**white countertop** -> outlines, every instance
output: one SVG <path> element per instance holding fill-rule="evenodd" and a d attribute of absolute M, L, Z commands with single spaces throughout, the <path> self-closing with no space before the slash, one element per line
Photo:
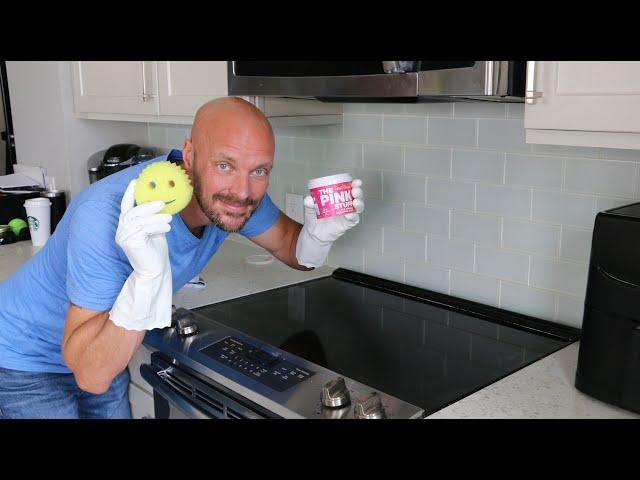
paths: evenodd
<path fill-rule="evenodd" d="M 574 385 L 579 343 L 574 343 L 427 417 L 432 419 L 489 418 L 547 418 L 640 418 L 638 414 L 598 401 L 577 390 Z M 327 266 L 307 272 L 297 271 L 276 260 L 271 265 L 249 265 L 245 260 L 248 255 L 265 253 L 263 249 L 231 240 L 227 240 L 200 275 L 207 284 L 203 289 L 185 288 L 174 295 L 174 305 L 188 308 L 194 308 L 262 291 L 330 275 L 334 268 Z M 0 281 L 9 275 L 32 256 L 36 249 L 27 241 L 0 247 Z"/>

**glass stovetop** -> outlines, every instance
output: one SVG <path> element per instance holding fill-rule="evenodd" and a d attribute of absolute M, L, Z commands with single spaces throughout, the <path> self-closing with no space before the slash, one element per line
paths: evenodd
<path fill-rule="evenodd" d="M 569 344 L 576 339 L 544 335 L 487 320 L 432 303 L 415 300 L 331 277 L 327 277 L 195 309 L 193 311 L 345 376 L 423 408 L 428 415 Z"/>

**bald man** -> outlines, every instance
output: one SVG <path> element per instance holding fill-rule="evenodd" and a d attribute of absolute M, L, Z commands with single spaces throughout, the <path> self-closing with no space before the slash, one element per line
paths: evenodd
<path fill-rule="evenodd" d="M 124 170 L 95 183 L 76 195 L 46 246 L 0 285 L 0 418 L 130 418 L 127 365 L 139 347 L 147 330 L 171 326 L 171 296 L 204 268 L 230 232 L 238 232 L 293 268 L 304 270 L 323 265 L 333 242 L 360 221 L 357 213 L 317 220 L 311 198 L 305 198 L 305 226 L 284 215 L 266 194 L 274 155 L 274 137 L 269 122 L 256 107 L 238 98 L 222 98 L 204 104 L 196 114 L 190 137 L 184 141 L 182 165 L 194 186 L 194 194 L 188 206 L 176 215 L 158 214 L 165 204 L 161 201 L 135 206 L 133 191 L 136 178 L 148 164 L 168 159 L 166 155 Z M 352 191 L 357 212 L 364 208 L 360 180 L 354 180 Z"/>

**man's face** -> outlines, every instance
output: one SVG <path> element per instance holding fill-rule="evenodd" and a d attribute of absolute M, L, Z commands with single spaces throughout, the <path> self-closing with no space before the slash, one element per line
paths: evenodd
<path fill-rule="evenodd" d="M 267 190 L 273 159 L 273 147 L 271 141 L 249 140 L 244 136 L 223 141 L 215 142 L 193 147 L 192 178 L 195 196 L 200 208 L 213 224 L 228 232 L 236 232 L 244 226 L 256 208 Z"/>

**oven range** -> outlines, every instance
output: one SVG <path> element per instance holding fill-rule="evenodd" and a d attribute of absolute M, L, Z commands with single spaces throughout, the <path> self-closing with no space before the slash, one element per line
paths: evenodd
<path fill-rule="evenodd" d="M 152 350 L 151 363 L 140 366 L 142 376 L 153 387 L 156 418 L 305 418 L 328 419 L 401 419 L 422 418 L 578 340 L 581 333 L 578 329 L 344 269 L 338 269 L 330 276 L 254 294 L 190 310 L 174 309 L 172 327 L 148 331 L 143 343 Z"/>

